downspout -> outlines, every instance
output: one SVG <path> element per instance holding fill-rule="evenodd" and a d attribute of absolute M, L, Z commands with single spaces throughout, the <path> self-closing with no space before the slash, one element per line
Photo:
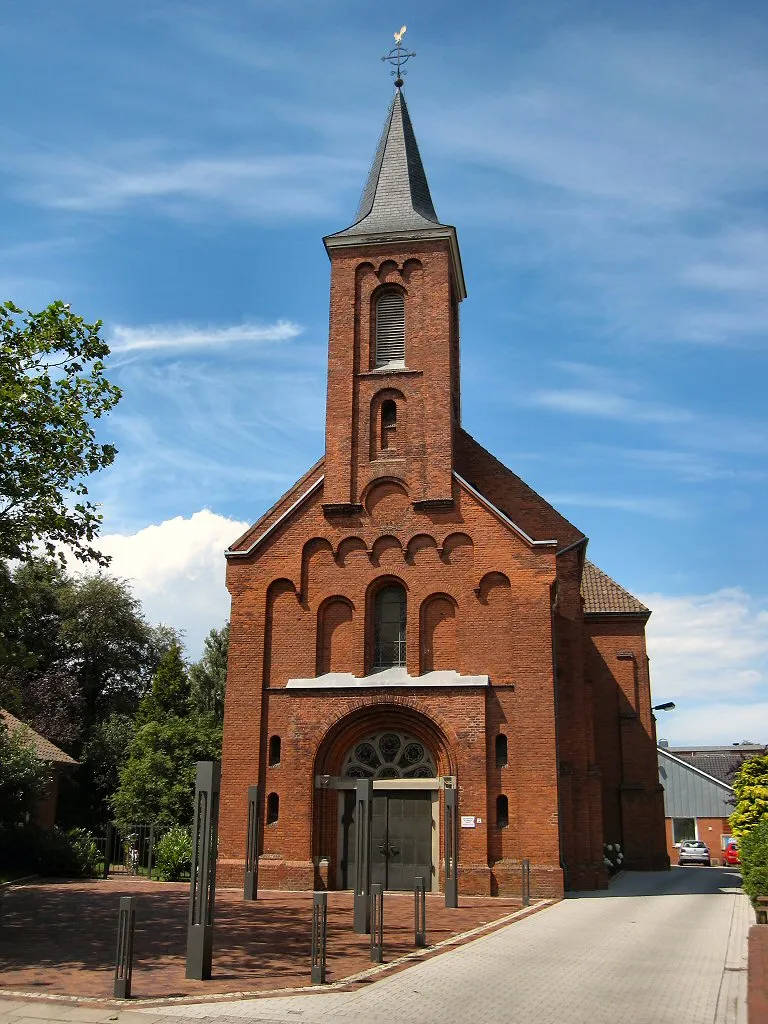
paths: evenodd
<path fill-rule="evenodd" d="M 559 862 L 563 873 L 564 887 L 567 891 L 570 887 L 569 870 L 564 851 L 562 801 L 560 779 L 559 710 L 558 690 L 559 682 L 557 664 L 557 642 L 555 624 L 555 615 L 558 597 L 557 592 L 557 580 L 551 586 L 551 625 L 552 647 L 553 685 L 555 737 L 558 828 Z"/>

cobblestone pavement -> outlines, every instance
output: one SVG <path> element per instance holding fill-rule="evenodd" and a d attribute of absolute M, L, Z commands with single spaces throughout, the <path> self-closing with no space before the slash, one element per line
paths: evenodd
<path fill-rule="evenodd" d="M 746 1024 L 746 935 L 753 916 L 739 887 L 740 876 L 732 869 L 689 867 L 665 873 L 626 873 L 605 893 L 576 894 L 548 910 L 430 960 L 353 990 L 239 1001 L 156 1007 L 139 1014 L 96 1010 L 38 1004 L 0 1004 L 0 1024 L 30 1024 L 41 1019 L 98 1024 L 179 1024 L 214 1017 L 217 1024 L 244 1024 L 247 1019 L 265 1024 L 352 1022 L 363 1024 L 580 1024 Z"/>

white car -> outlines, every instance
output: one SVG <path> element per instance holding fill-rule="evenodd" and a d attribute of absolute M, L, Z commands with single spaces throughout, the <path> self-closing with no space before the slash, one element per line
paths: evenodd
<path fill-rule="evenodd" d="M 685 841 L 680 844 L 678 864 L 699 864 L 709 866 L 711 865 L 711 860 L 709 848 L 703 841 L 697 840 Z"/>

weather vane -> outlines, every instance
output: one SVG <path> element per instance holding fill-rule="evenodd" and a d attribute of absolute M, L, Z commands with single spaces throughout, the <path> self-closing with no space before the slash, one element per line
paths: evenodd
<path fill-rule="evenodd" d="M 404 24 L 398 32 L 394 33 L 394 37 L 396 46 L 389 51 L 387 55 L 383 56 L 380 60 L 389 62 L 393 67 L 391 74 L 396 77 L 395 86 L 400 89 L 403 85 L 403 76 L 407 73 L 402 69 L 409 59 L 416 56 L 415 52 L 410 52 L 402 46 L 402 40 L 407 28 Z"/>

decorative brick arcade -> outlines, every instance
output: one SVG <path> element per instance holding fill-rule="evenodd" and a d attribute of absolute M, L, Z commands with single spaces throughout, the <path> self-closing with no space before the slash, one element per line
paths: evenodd
<path fill-rule="evenodd" d="M 219 884 L 243 885 L 248 786 L 259 784 L 263 795 L 259 885 L 270 889 L 348 888 L 354 845 L 354 784 L 359 777 L 373 779 L 373 870 L 387 887 L 406 888 L 422 873 L 432 892 L 442 888 L 445 788 L 459 790 L 459 894 L 520 895 L 522 859 L 530 860 L 532 889 L 540 896 L 560 896 L 565 888 L 604 887 L 603 842 L 622 843 L 627 868 L 668 867 L 645 644 L 646 607 L 584 559 L 588 538 L 463 430 L 460 411 L 459 306 L 466 294 L 456 229 L 437 219 L 402 90 L 397 87 L 354 225 L 324 239 L 331 264 L 330 322 L 325 456 L 227 552 L 227 582 L 232 602 L 220 820 Z"/>

